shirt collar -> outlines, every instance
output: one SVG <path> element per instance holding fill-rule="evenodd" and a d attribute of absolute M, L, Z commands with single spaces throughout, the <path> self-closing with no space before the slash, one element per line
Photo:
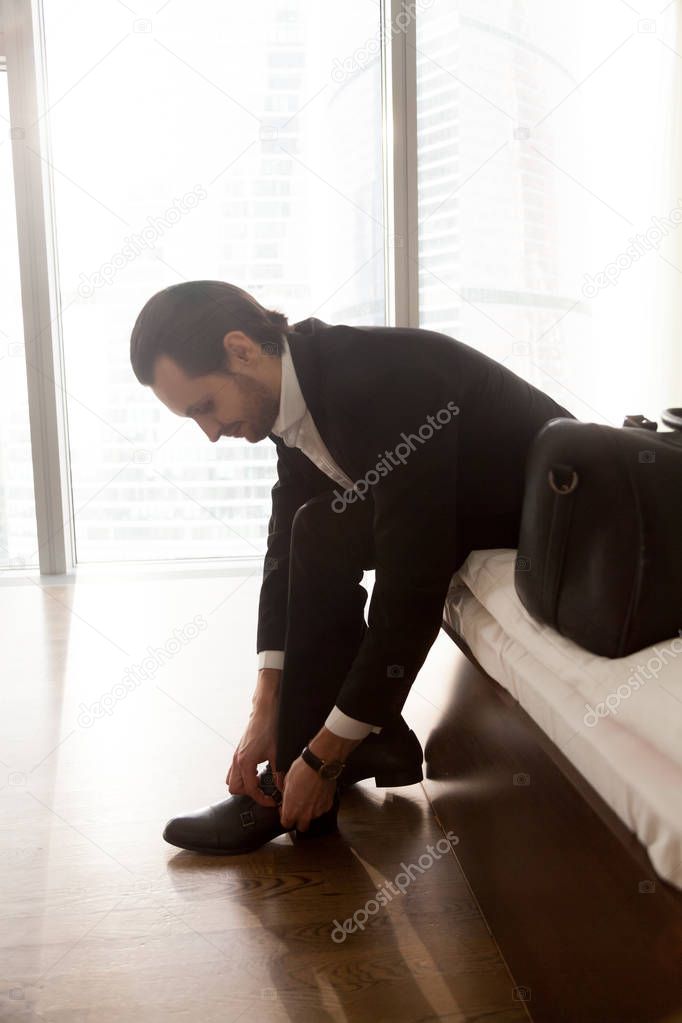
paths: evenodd
<path fill-rule="evenodd" d="M 281 436 L 302 419 L 306 412 L 306 404 L 299 383 L 286 337 L 283 335 L 283 346 L 281 358 L 281 385 L 279 414 L 272 427 L 271 432 L 277 435 Z"/>

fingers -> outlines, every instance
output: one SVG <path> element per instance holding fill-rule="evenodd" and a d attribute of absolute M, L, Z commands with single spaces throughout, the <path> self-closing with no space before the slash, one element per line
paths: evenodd
<path fill-rule="evenodd" d="M 286 815 L 283 810 L 280 814 L 280 820 L 284 828 L 295 827 L 299 830 L 306 830 L 300 825 L 304 822 L 302 818 L 296 816 L 295 812 L 289 811 Z"/>
<path fill-rule="evenodd" d="M 274 799 L 262 792 L 258 785 L 257 764 L 243 755 L 239 749 L 234 756 L 226 778 L 229 792 L 234 795 L 241 794 L 246 794 L 265 807 L 272 807 L 278 805 Z"/>
<path fill-rule="evenodd" d="M 280 817 L 281 822 L 284 827 L 294 827 L 299 831 L 303 832 L 308 830 L 312 820 L 328 810 L 332 805 L 334 797 L 315 802 L 312 806 L 308 802 L 304 805 L 299 803 L 297 806 L 287 806 L 285 811 L 285 802 L 282 803 Z"/>
<path fill-rule="evenodd" d="M 238 759 L 238 753 L 235 753 L 232 763 L 228 771 L 226 780 L 231 794 L 244 794 L 244 783 Z"/>
<path fill-rule="evenodd" d="M 239 765 L 243 782 L 243 791 L 247 794 L 256 802 L 265 807 L 272 807 L 278 805 L 274 799 L 266 794 L 259 788 L 258 783 L 257 763 L 250 759 L 238 758 Z"/>

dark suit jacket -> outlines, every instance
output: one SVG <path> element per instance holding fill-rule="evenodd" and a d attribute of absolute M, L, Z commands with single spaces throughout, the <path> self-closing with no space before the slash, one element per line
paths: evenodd
<path fill-rule="evenodd" d="M 446 334 L 422 329 L 330 325 L 312 316 L 296 324 L 287 341 L 303 396 L 320 434 L 334 460 L 354 482 L 368 478 L 365 500 L 373 503 L 375 579 L 367 617 L 367 631 L 335 704 L 351 717 L 382 726 L 401 709 L 411 685 L 439 631 L 450 579 L 472 549 L 517 546 L 525 479 L 525 464 L 529 444 L 545 420 L 560 416 L 575 418 L 570 412 L 498 362 Z M 277 480 L 272 489 L 272 509 L 259 605 L 257 650 L 284 649 L 291 526 L 297 508 L 322 491 L 344 492 L 302 452 L 269 433 L 278 448 Z"/>

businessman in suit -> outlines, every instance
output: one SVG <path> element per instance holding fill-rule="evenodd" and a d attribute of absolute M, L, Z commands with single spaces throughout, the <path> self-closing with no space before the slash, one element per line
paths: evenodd
<path fill-rule="evenodd" d="M 536 433 L 548 419 L 574 415 L 492 358 L 445 334 L 425 329 L 331 325 L 313 316 L 291 325 L 283 314 L 265 308 L 246 292 L 223 281 L 192 281 L 167 288 L 151 297 L 139 314 L 131 335 L 131 362 L 136 375 L 173 413 L 193 418 L 213 443 L 225 435 L 256 443 L 268 437 L 277 447 L 277 467 L 259 603 L 256 643 L 258 671 L 251 716 L 226 776 L 230 797 L 168 821 L 163 838 L 182 848 L 225 854 L 250 851 L 287 830 L 305 838 L 335 830 L 340 796 L 355 781 L 373 777 L 377 785 L 398 786 L 422 780 L 422 749 L 401 714 L 408 692 L 438 633 L 449 582 L 471 550 L 517 546 L 523 496 L 526 454 Z M 365 623 L 366 590 L 361 585 L 364 569 L 375 569 L 375 582 Z"/>

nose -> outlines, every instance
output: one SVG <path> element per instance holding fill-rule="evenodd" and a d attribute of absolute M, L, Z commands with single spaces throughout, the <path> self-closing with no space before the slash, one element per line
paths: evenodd
<path fill-rule="evenodd" d="M 220 437 L 222 433 L 222 426 L 217 421 L 204 418 L 197 420 L 198 424 L 212 443 L 215 443 Z"/>

